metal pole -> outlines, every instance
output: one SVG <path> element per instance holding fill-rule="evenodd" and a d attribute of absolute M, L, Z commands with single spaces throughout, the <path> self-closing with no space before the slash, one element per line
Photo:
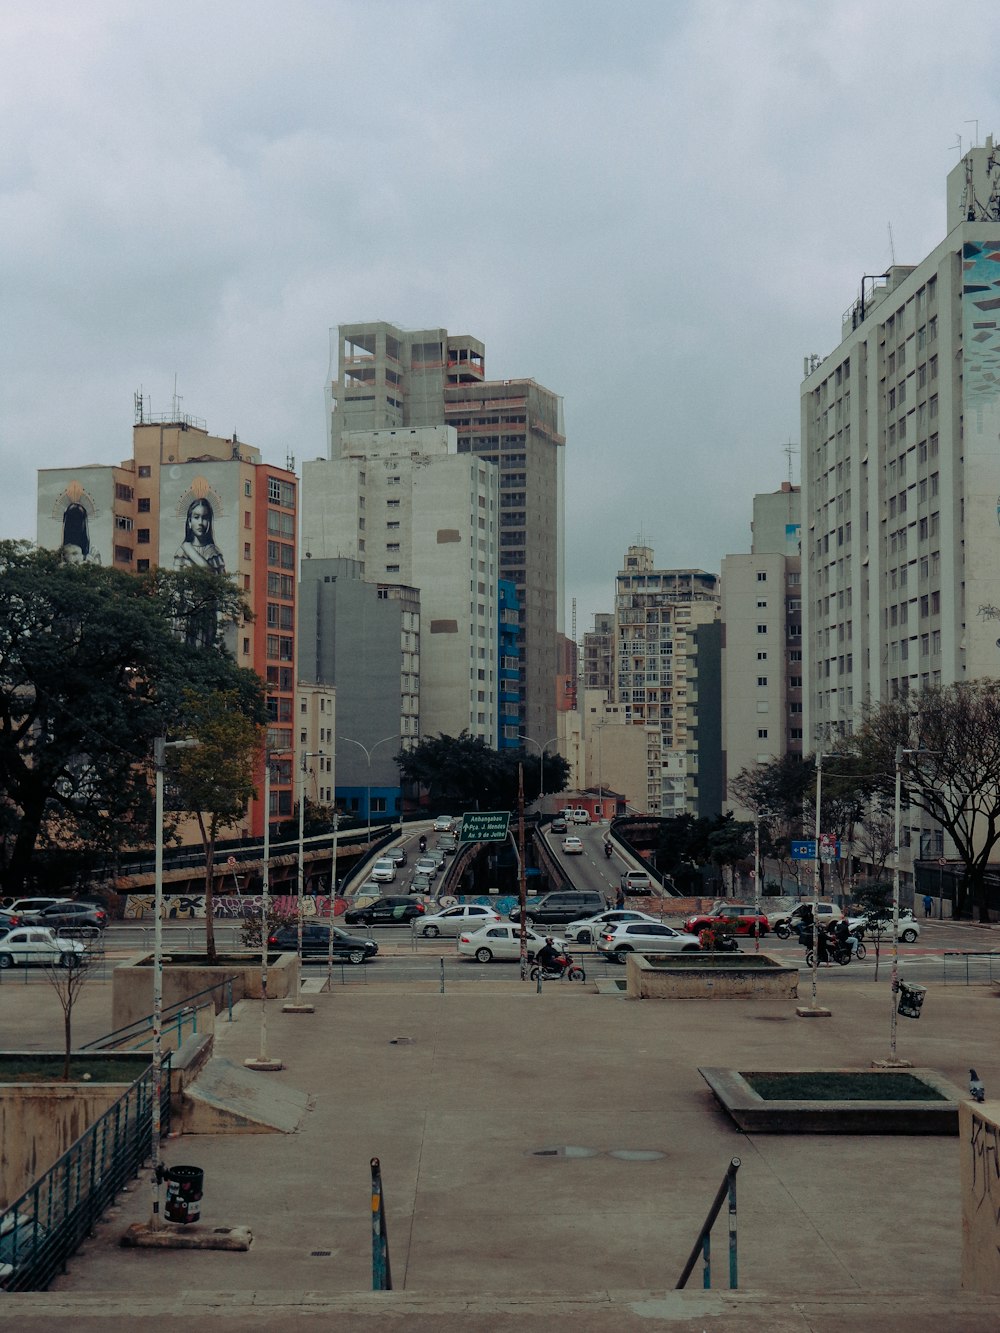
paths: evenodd
<path fill-rule="evenodd" d="M 904 752 L 903 746 L 897 746 L 895 756 L 894 855 L 892 932 L 892 955 L 890 1001 L 890 1063 L 896 1063 L 897 1054 L 897 1024 L 896 1001 L 899 988 L 898 967 L 900 876 L 901 802 L 901 765 Z"/>
<path fill-rule="evenodd" d="M 518 844 L 519 896 L 520 911 L 519 915 L 520 937 L 520 980 L 528 980 L 526 905 L 526 878 L 524 862 L 524 811 L 523 764 L 519 763 L 518 768 Z"/>
<path fill-rule="evenodd" d="M 154 966 L 153 973 L 153 1084 L 154 1094 L 152 1110 L 152 1179 L 153 1195 L 150 1228 L 159 1229 L 160 1183 L 161 1094 L 162 1088 L 162 1052 L 161 1029 L 163 971 L 162 944 L 163 866 L 163 825 L 165 738 L 156 738 L 154 742 L 155 796 Z"/>
<path fill-rule="evenodd" d="M 729 1289 L 738 1289 L 737 1219 L 736 1176 L 735 1170 L 731 1169 L 729 1173 L 729 1199 L 728 1203 L 729 1221 Z"/>
<path fill-rule="evenodd" d="M 754 852 L 755 914 L 754 930 L 755 952 L 759 952 L 760 944 L 759 918 L 760 914 L 760 888 L 761 866 L 760 843 L 760 813 L 755 811 L 754 820 Z"/>
<path fill-rule="evenodd" d="M 820 751 L 816 757 L 816 774 L 817 780 L 815 818 L 814 875 L 813 928 L 813 959 L 811 983 L 812 1007 L 817 1008 L 817 988 L 819 959 L 818 936 L 818 910 L 821 887 L 821 811 L 822 761 L 824 756 Z"/>
<path fill-rule="evenodd" d="M 306 762 L 309 755 L 302 753 L 299 775 L 298 863 L 297 870 L 297 960 L 295 1004 L 301 1003 L 301 982 L 303 962 L 303 918 L 304 896 L 304 815 Z"/>
<path fill-rule="evenodd" d="M 331 882 L 328 915 L 328 931 L 327 986 L 328 992 L 332 992 L 332 980 L 334 956 L 333 942 L 334 938 L 334 914 L 337 879 L 337 857 L 338 843 L 339 813 L 335 806 L 333 816 L 333 828 Z M 334 786 L 334 800 L 336 799 Z"/>
<path fill-rule="evenodd" d="M 392 1285 L 384 1207 L 384 1201 L 379 1158 L 372 1158 L 370 1162 L 371 1176 L 372 1244 L 372 1290 L 392 1290 Z"/>

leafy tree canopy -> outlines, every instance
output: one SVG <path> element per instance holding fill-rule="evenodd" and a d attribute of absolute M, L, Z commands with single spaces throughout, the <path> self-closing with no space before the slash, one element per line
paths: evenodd
<path fill-rule="evenodd" d="M 152 797 L 149 773 L 153 739 L 181 726 L 187 696 L 215 690 L 232 691 L 247 706 L 262 699 L 262 685 L 256 674 L 239 668 L 220 645 L 192 648 L 182 622 L 188 613 L 203 616 L 209 601 L 219 624 L 234 623 L 249 612 L 234 585 L 206 571 L 155 570 L 141 576 L 95 565 L 64 564 L 55 553 L 8 540 L 0 543 L 0 786 L 4 799 L 4 816 L 0 823 L 0 868 L 6 893 L 19 893 L 28 880 L 36 848 L 70 844 L 108 851 L 149 840 L 152 820 Z"/>
<path fill-rule="evenodd" d="M 530 753 L 523 749 L 498 751 L 490 747 L 479 737 L 472 737 L 464 730 L 457 738 L 444 734 L 426 739 L 413 749 L 400 752 L 397 759 L 403 779 L 425 789 L 433 805 L 447 805 L 458 811 L 479 808 L 514 809 L 518 798 L 518 766 L 522 764 L 525 802 L 537 799 L 540 779 L 544 773 L 544 791 L 549 794 L 565 790 L 569 775 L 569 764 L 560 755 L 546 753 L 540 762 L 537 752 Z"/>

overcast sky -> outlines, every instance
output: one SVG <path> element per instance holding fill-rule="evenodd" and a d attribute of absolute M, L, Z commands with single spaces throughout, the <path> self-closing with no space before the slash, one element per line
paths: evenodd
<path fill-rule="evenodd" d="M 611 603 L 624 549 L 643 535 L 661 566 L 717 569 L 724 553 L 748 550 L 752 495 L 788 480 L 787 441 L 797 444 L 803 355 L 832 351 L 863 274 L 920 259 L 945 236 L 945 177 L 964 148 L 997 130 L 1000 4 L 815 0 L 448 0 L 170 0 L 3 0 L 0 159 L 0 536 L 35 538 L 36 468 L 117 462 L 130 456 L 134 392 L 142 388 L 154 413 L 171 410 L 175 374 L 182 408 L 220 436 L 236 432 L 276 464 L 325 455 L 324 393 L 331 326 L 369 318 L 476 335 L 486 343 L 489 377 L 532 376 L 565 398 L 567 621 L 576 595 L 578 635 Z"/>

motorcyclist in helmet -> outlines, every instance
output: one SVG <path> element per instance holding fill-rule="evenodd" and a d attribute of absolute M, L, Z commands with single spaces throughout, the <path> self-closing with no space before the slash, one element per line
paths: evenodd
<path fill-rule="evenodd" d="M 552 937 L 547 937 L 544 945 L 538 950 L 536 961 L 546 971 L 561 972 L 563 967 L 560 951 L 555 948 Z"/>

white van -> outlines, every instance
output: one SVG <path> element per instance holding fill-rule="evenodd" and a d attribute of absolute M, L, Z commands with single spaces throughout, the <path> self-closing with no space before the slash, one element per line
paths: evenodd
<path fill-rule="evenodd" d="M 590 824 L 590 814 L 585 808 L 579 807 L 571 810 L 567 813 L 567 817 L 571 822 L 579 824 Z"/>

